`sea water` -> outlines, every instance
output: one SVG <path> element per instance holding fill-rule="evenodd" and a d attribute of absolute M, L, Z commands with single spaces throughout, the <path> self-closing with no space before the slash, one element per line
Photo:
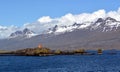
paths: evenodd
<path fill-rule="evenodd" d="M 48 56 L 42 56 L 44 57 L 40 56 L 0 56 L 0 72 L 120 72 L 120 55 L 118 54 L 114 55 L 64 55 Z"/>

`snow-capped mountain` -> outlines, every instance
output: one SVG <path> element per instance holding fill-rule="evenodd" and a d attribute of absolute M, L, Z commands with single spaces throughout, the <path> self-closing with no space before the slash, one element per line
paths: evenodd
<path fill-rule="evenodd" d="M 118 21 L 110 17 L 108 17 L 104 19 L 100 18 L 99 18 L 94 22 L 85 22 L 80 24 L 76 23 L 72 24 L 74 25 L 64 26 L 60 26 L 56 25 L 52 28 L 49 28 L 47 31 L 47 33 L 51 34 L 49 33 L 55 34 L 59 34 L 67 32 L 71 32 L 78 29 L 87 29 L 88 30 L 89 29 L 91 31 L 96 30 L 104 32 L 110 31 L 114 31 L 118 29 L 119 29 L 120 25 L 120 21 Z"/>
<path fill-rule="evenodd" d="M 96 23 L 91 24 L 90 29 L 93 30 L 98 30 L 104 32 L 111 31 L 115 31 L 119 29 L 120 25 L 120 21 L 118 21 L 110 17 L 108 17 L 104 19 L 100 18 L 95 22 Z"/>
<path fill-rule="evenodd" d="M 32 31 L 28 29 L 27 28 L 21 31 L 17 31 L 13 33 L 10 35 L 10 39 L 6 39 L 0 40 L 0 45 L 2 49 L 13 50 L 19 49 L 26 48 L 36 47 L 39 43 L 43 44 L 44 46 L 50 48 L 54 50 L 55 49 L 69 50 L 77 48 L 81 48 L 94 49 L 98 48 L 109 49 L 120 49 L 120 43 L 119 45 L 120 39 L 120 21 L 115 20 L 114 18 L 108 17 L 106 18 L 99 18 L 92 22 L 76 23 L 75 23 L 72 25 L 66 26 L 68 25 L 64 26 L 55 25 L 54 27 L 50 28 L 42 34 L 37 35 Z"/>
<path fill-rule="evenodd" d="M 47 33 L 51 34 L 49 33 L 58 34 L 59 34 L 67 32 L 71 32 L 77 29 L 85 29 L 89 26 L 91 26 L 89 25 L 93 22 L 87 22 L 80 24 L 74 23 L 73 25 L 65 26 L 60 26 L 56 25 L 52 28 L 49 28 L 47 31 Z"/>
<path fill-rule="evenodd" d="M 10 33 L 12 34 L 8 37 L 10 38 L 23 37 L 27 38 L 31 38 L 32 36 L 36 36 L 38 34 L 36 34 L 32 31 L 27 28 L 26 28 L 22 31 L 17 31 L 13 33 Z"/>
<path fill-rule="evenodd" d="M 104 32 L 111 31 L 115 31 L 119 29 L 120 29 L 120 21 L 115 20 L 114 18 L 109 17 L 105 18 L 104 19 L 102 18 L 98 18 L 96 21 L 92 22 L 77 23 L 72 24 L 74 25 L 64 26 L 66 25 L 62 26 L 56 25 L 54 27 L 47 29 L 49 30 L 44 31 L 44 34 L 47 34 L 45 35 L 50 34 L 57 35 L 66 33 L 67 32 L 71 32 L 77 30 L 81 30 L 85 29 L 83 30 L 95 31 Z M 27 28 L 26 28 L 22 31 L 17 31 L 13 33 L 9 36 L 9 38 L 22 37 L 30 38 L 30 37 L 38 35 L 36 34 L 32 31 Z"/>

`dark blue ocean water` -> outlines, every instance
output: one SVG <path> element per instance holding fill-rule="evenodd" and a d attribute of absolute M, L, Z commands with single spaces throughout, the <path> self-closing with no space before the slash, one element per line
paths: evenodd
<path fill-rule="evenodd" d="M 120 72 L 120 55 L 87 55 L 89 56 L 85 55 L 61 55 L 59 56 L 49 56 L 45 57 L 35 56 L 0 56 L 0 72 Z"/>

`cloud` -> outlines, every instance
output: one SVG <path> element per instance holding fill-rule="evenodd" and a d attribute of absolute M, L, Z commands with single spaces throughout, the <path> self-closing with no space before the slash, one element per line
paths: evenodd
<path fill-rule="evenodd" d="M 9 35 L 13 32 L 14 32 L 19 29 L 17 26 L 12 25 L 8 27 L 6 26 L 0 26 L 0 38 L 5 38 L 9 37 Z"/>
<path fill-rule="evenodd" d="M 15 26 L 5 27 L 7 26 L 0 26 L 0 38 L 6 37 L 10 35 L 10 33 L 14 32 L 14 31 L 26 28 L 28 28 L 35 32 L 39 34 L 44 33 L 44 31 L 48 29 L 49 28 L 54 27 L 56 25 L 62 26 L 63 25 L 67 25 L 65 26 L 72 25 L 74 23 L 78 23 L 89 22 L 93 22 L 97 20 L 99 18 L 103 18 L 110 17 L 114 18 L 119 21 L 120 21 L 120 7 L 117 11 L 113 11 L 107 12 L 103 9 L 96 11 L 92 13 L 83 13 L 74 15 L 74 14 L 69 13 L 63 16 L 55 18 L 51 18 L 50 16 L 45 16 L 41 17 L 34 22 L 32 23 L 27 23 L 23 25 L 23 26 L 19 28 Z"/>
<path fill-rule="evenodd" d="M 52 19 L 48 16 L 44 16 L 39 19 L 37 20 L 41 23 L 48 23 L 52 21 Z"/>
<path fill-rule="evenodd" d="M 43 32 L 45 31 L 43 30 L 47 30 L 47 29 L 52 27 L 56 25 L 57 25 L 61 26 L 66 25 L 66 26 L 71 25 L 75 23 L 76 23 L 91 22 L 96 20 L 96 19 L 100 17 L 100 18 L 104 18 L 106 14 L 105 10 L 101 9 L 103 10 L 99 10 L 95 12 L 91 13 L 84 13 L 76 15 L 74 15 L 70 13 L 67 14 L 58 18 L 52 18 L 49 16 L 44 16 L 40 18 L 35 22 L 34 23 L 30 23 L 24 24 L 24 28 L 26 28 L 26 27 L 30 29 L 39 34 Z"/>
<path fill-rule="evenodd" d="M 111 11 L 106 14 L 107 16 L 105 17 L 111 17 L 119 21 L 120 21 L 120 13 L 115 11 Z"/>

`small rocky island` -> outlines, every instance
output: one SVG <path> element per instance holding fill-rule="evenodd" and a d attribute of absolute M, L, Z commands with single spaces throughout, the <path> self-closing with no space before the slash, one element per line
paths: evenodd
<path fill-rule="evenodd" d="M 48 48 L 42 46 L 42 44 L 39 44 L 38 47 L 32 48 L 27 48 L 19 50 L 13 51 L 0 51 L 0 55 L 11 55 L 24 56 L 45 56 L 58 55 L 77 55 L 75 54 L 84 55 L 95 55 L 96 54 L 101 55 L 103 52 L 101 48 L 99 48 L 96 52 L 96 53 L 85 51 L 87 50 L 83 49 L 79 48 L 81 49 L 71 50 L 64 51 L 60 50 L 52 50 Z M 112 52 L 111 54 L 113 54 Z"/>
<path fill-rule="evenodd" d="M 90 54 L 89 55 L 93 53 L 89 53 L 84 50 L 85 49 L 80 49 L 71 51 L 67 51 L 57 50 L 52 50 L 48 48 L 42 46 L 42 44 L 39 44 L 38 47 L 34 48 L 28 48 L 15 51 L 12 52 L 13 54 L 18 55 L 33 56 L 45 56 L 58 55 L 72 55 L 77 54 L 86 55 Z"/>

